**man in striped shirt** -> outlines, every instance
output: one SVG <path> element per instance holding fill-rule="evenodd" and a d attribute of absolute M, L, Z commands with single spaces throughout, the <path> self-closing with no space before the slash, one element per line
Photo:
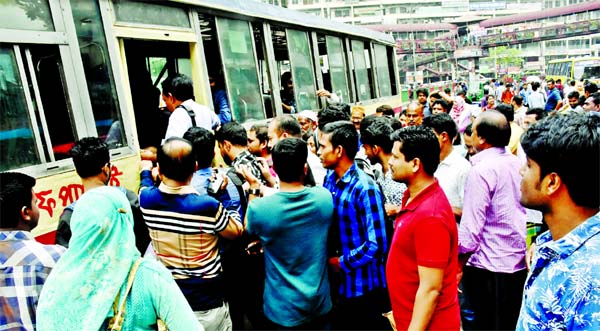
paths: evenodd
<path fill-rule="evenodd" d="M 237 212 L 227 210 L 215 199 L 207 195 L 200 195 L 190 184 L 196 164 L 191 142 L 180 138 L 169 138 L 158 151 L 157 159 L 159 171 L 162 181 L 158 187 L 153 186 L 150 161 L 142 161 L 140 200 L 141 209 L 149 229 L 152 244 L 158 259 L 169 269 L 199 320 L 206 330 L 228 330 L 232 328 L 227 305 L 224 299 L 225 290 L 223 282 L 220 253 L 218 244 L 219 236 L 230 240 L 242 235 L 243 229 Z"/>
<path fill-rule="evenodd" d="M 53 245 L 43 245 L 35 241 L 30 231 L 37 226 L 39 217 L 39 210 L 37 206 L 37 199 L 33 190 L 36 180 L 24 174 L 16 173 L 0 173 L 0 330 L 35 330 L 36 324 L 35 314 L 39 295 L 43 285 L 53 267 L 65 250 L 63 246 Z"/>

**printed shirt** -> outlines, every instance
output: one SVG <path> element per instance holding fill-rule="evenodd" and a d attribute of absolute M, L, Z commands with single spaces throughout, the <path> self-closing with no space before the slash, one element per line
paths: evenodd
<path fill-rule="evenodd" d="M 337 179 L 334 171 L 330 170 L 325 179 L 324 186 L 332 193 L 334 205 L 333 239 L 339 242 L 338 252 L 340 261 L 342 277 L 339 293 L 344 297 L 349 298 L 358 297 L 370 292 L 376 288 L 386 288 L 385 271 L 385 260 L 388 250 L 385 227 L 385 219 L 383 201 L 383 195 L 377 184 L 354 163 L 341 178 Z"/>
<path fill-rule="evenodd" d="M 31 233 L 23 231 L 0 231 L 0 296 L 2 303 L 0 315 L 0 330 L 34 330 L 36 323 L 35 314 L 39 295 L 50 272 L 66 249 L 62 246 L 54 245 L 44 245 L 35 241 Z"/>
<path fill-rule="evenodd" d="M 526 212 L 520 203 L 520 196 L 521 176 L 518 171 L 521 166 L 519 159 L 504 148 L 495 147 L 484 150 L 478 153 L 471 158 L 472 167 L 466 180 L 463 207 L 463 213 L 459 230 L 459 254 L 472 253 L 467 265 L 494 272 L 512 273 L 525 269 L 526 233 Z"/>
<path fill-rule="evenodd" d="M 252 174 L 264 184 L 267 184 L 258 165 L 258 161 L 255 156 L 249 152 L 249 151 L 245 150 L 238 154 L 232 162 L 231 166 L 235 169 L 241 165 L 248 165 L 250 170 Z"/>
<path fill-rule="evenodd" d="M 534 257 L 534 261 L 526 282 L 517 330 L 600 330 L 600 213 L 590 218 L 559 240 L 553 241 L 549 230 L 538 237 L 537 242 L 538 247 Z"/>
<path fill-rule="evenodd" d="M 407 189 L 405 184 L 393 180 L 390 169 L 385 175 L 378 171 L 376 175 L 377 184 L 381 185 L 382 190 L 385 197 L 385 202 L 399 207 L 402 205 L 402 201 L 404 193 Z"/>

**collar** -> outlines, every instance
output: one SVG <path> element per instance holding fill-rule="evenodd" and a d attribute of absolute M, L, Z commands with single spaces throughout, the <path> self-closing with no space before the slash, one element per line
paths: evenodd
<path fill-rule="evenodd" d="M 358 170 L 356 163 L 353 163 L 352 165 L 339 180 L 339 182 L 348 183 L 354 178 L 358 176 L 357 170 Z M 334 171 L 334 175 L 335 177 L 335 173 Z"/>
<path fill-rule="evenodd" d="M 562 258 L 566 258 L 574 252 L 580 247 L 585 244 L 586 241 L 600 233 L 600 212 L 585 221 L 562 238 L 556 241 L 553 241 L 550 231 L 544 233 L 538 238 L 537 243 L 541 249 L 552 252 L 552 255 L 558 255 Z"/>
<path fill-rule="evenodd" d="M 411 201 L 408 205 L 406 203 L 409 197 L 409 189 L 406 190 L 402 201 L 402 210 L 413 211 L 427 199 L 433 192 L 439 188 L 439 184 L 437 179 L 435 179 L 434 182 L 423 189 L 419 192 L 417 194 Z"/>
<path fill-rule="evenodd" d="M 211 176 L 212 174 L 212 168 L 210 167 L 208 167 L 203 169 L 199 169 L 194 173 L 201 176 Z"/>
<path fill-rule="evenodd" d="M 29 231 L 17 230 L 13 230 L 11 231 L 0 231 L 0 241 L 8 241 L 27 240 L 35 240 L 33 236 Z"/>
<path fill-rule="evenodd" d="M 472 165 L 474 165 L 480 162 L 484 159 L 491 156 L 497 155 L 501 155 L 506 154 L 506 148 L 504 147 L 492 147 L 485 150 L 479 152 L 472 157 L 471 156 L 471 161 Z"/>
<path fill-rule="evenodd" d="M 449 155 L 443 160 L 439 163 L 441 164 L 450 165 L 454 164 L 458 157 L 459 158 L 463 158 L 460 153 L 457 149 L 453 147 L 453 149 Z"/>
<path fill-rule="evenodd" d="M 158 188 L 161 192 L 168 194 L 184 195 L 185 194 L 198 194 L 197 190 L 195 190 L 192 186 L 188 185 L 184 186 L 176 187 L 175 188 L 168 186 L 161 182 Z"/>
<path fill-rule="evenodd" d="M 251 157 L 252 155 L 247 149 L 245 150 L 244 150 L 237 155 L 232 162 L 232 164 L 234 164 L 240 161 L 240 160 L 248 158 L 249 154 Z"/>

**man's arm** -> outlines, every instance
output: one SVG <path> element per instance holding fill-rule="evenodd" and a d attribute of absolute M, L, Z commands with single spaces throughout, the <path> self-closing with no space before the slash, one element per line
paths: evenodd
<path fill-rule="evenodd" d="M 442 269 L 425 267 L 418 265 L 419 282 L 419 286 L 416 293 L 412 317 L 408 330 L 426 330 L 435 310 L 436 305 L 442 289 L 444 270 Z"/>
<path fill-rule="evenodd" d="M 152 175 L 152 167 L 153 165 L 151 161 L 147 160 L 142 160 L 140 164 L 141 168 L 140 179 L 140 188 L 139 190 L 140 192 L 145 189 L 154 186 L 154 181 Z"/>
<path fill-rule="evenodd" d="M 477 168 L 472 168 L 467 177 L 462 212 L 461 225 L 459 228 L 459 253 L 462 254 L 475 252 L 478 248 L 480 244 L 481 236 L 486 220 L 486 212 L 491 202 L 490 183 L 491 178 L 485 178 L 484 174 L 480 173 Z"/>
<path fill-rule="evenodd" d="M 219 202 L 219 208 L 220 212 L 217 216 L 217 226 L 216 230 L 223 238 L 231 240 L 237 238 L 243 234 L 243 226 L 240 221 L 239 213 L 235 211 L 225 209 Z"/>

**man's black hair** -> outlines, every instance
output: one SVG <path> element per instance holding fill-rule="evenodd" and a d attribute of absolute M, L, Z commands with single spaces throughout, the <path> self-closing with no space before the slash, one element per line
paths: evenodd
<path fill-rule="evenodd" d="M 429 90 L 426 88 L 418 88 L 416 91 L 417 98 L 419 94 L 424 94 L 427 98 L 429 95 Z"/>
<path fill-rule="evenodd" d="M 547 113 L 544 108 L 537 107 L 535 108 L 530 108 L 526 111 L 526 115 L 536 115 L 536 120 L 538 121 L 546 117 L 547 115 Z"/>
<path fill-rule="evenodd" d="M 537 82 L 534 82 L 531 84 L 533 92 L 534 91 L 536 91 L 541 85 L 540 83 L 536 81 Z"/>
<path fill-rule="evenodd" d="M 262 123 L 258 123 L 253 125 L 252 126 L 249 131 L 250 131 L 254 132 L 256 137 L 260 143 L 268 142 L 268 127 L 266 124 Z"/>
<path fill-rule="evenodd" d="M 382 105 L 376 108 L 376 113 L 381 113 L 385 116 L 389 116 L 392 117 L 395 115 L 394 110 L 390 105 Z"/>
<path fill-rule="evenodd" d="M 593 99 L 592 100 L 596 106 L 599 105 L 600 105 L 600 92 L 591 93 L 589 97 Z"/>
<path fill-rule="evenodd" d="M 228 140 L 231 144 L 238 146 L 247 146 L 248 142 L 247 132 L 243 126 L 239 123 L 233 121 L 223 125 L 215 134 L 215 139 L 221 143 Z"/>
<path fill-rule="evenodd" d="M 302 133 L 301 127 L 297 119 L 293 116 L 288 114 L 283 114 L 285 115 L 278 116 L 272 119 L 276 125 L 276 129 L 279 133 L 279 135 L 286 133 L 293 137 L 300 138 Z"/>
<path fill-rule="evenodd" d="M 508 144 L 510 139 L 511 131 L 508 121 L 504 115 L 497 118 L 495 117 L 497 116 L 489 117 L 484 116 L 487 113 L 503 115 L 495 110 L 489 110 L 481 114 L 479 124 L 475 127 L 478 136 L 485 139 L 487 143 L 494 147 L 506 147 Z"/>
<path fill-rule="evenodd" d="M 519 95 L 515 95 L 514 97 L 513 95 L 513 100 L 518 107 L 519 105 L 519 107 L 523 105 L 523 97 Z"/>
<path fill-rule="evenodd" d="M 417 158 L 419 159 L 422 165 L 423 169 L 428 175 L 432 176 L 436 170 L 440 161 L 440 146 L 436 137 L 430 128 L 421 126 L 413 126 L 403 128 L 394 132 L 391 137 L 392 141 L 401 143 L 400 151 L 404 156 L 407 162 Z"/>
<path fill-rule="evenodd" d="M 540 179 L 551 173 L 556 173 L 567 188 L 570 196 L 576 205 L 596 209 L 600 207 L 600 118 L 592 115 L 562 114 L 537 122 L 528 128 L 521 139 L 521 145 L 528 158 L 536 162 L 540 168 Z"/>
<path fill-rule="evenodd" d="M 36 179 L 25 174 L 12 172 L 4 172 L 0 174 L 0 228 L 16 228 L 21 219 L 21 211 L 23 207 L 31 208 L 33 207 L 31 203 L 33 198 L 32 193 L 32 189 L 36 183 Z"/>
<path fill-rule="evenodd" d="M 574 80 L 570 80 L 569 83 L 570 86 L 575 87 L 576 83 L 576 81 Z"/>
<path fill-rule="evenodd" d="M 273 166 L 275 171 L 282 182 L 301 182 L 304 175 L 304 167 L 307 161 L 308 150 L 306 142 L 301 139 L 291 137 L 279 141 L 274 147 L 272 151 Z"/>
<path fill-rule="evenodd" d="M 168 77 L 161 83 L 162 89 L 162 93 L 165 95 L 171 94 L 178 100 L 183 102 L 189 99 L 194 99 L 193 83 L 191 79 L 185 75 L 181 74 L 177 74 Z"/>
<path fill-rule="evenodd" d="M 497 105 L 495 109 L 496 111 L 501 113 L 502 114 L 506 117 L 507 121 L 511 122 L 514 121 L 514 109 L 513 105 L 504 103 L 501 103 Z"/>
<path fill-rule="evenodd" d="M 467 136 L 471 136 L 472 135 L 472 131 L 473 123 L 469 123 L 465 129 L 464 132 Z"/>
<path fill-rule="evenodd" d="M 192 143 L 193 148 L 194 152 L 195 158 L 198 164 L 198 168 L 202 169 L 210 167 L 214 157 L 215 141 L 213 133 L 206 129 L 201 127 L 190 127 L 183 136 L 183 138 Z"/>
<path fill-rule="evenodd" d="M 318 113 L 318 127 L 321 131 L 327 124 L 338 121 L 350 121 L 350 114 L 349 110 L 350 108 L 348 105 L 348 111 L 333 107 L 330 104 L 328 107 Z"/>
<path fill-rule="evenodd" d="M 76 142 L 69 153 L 73 160 L 77 174 L 82 178 L 86 178 L 95 176 L 101 173 L 102 169 L 110 160 L 108 145 L 100 139 L 96 137 L 85 137 Z"/>
<path fill-rule="evenodd" d="M 354 160 L 355 155 L 358 151 L 359 140 L 358 133 L 352 122 L 348 121 L 338 121 L 329 123 L 320 131 L 325 135 L 331 135 L 330 140 L 333 147 L 342 146 L 346 154 L 349 159 Z"/>
<path fill-rule="evenodd" d="M 555 83 L 554 79 L 550 78 L 549 80 L 548 78 L 546 82 L 549 83 Z"/>
<path fill-rule="evenodd" d="M 576 98 L 579 99 L 579 95 L 580 96 L 578 91 L 571 91 L 567 96 L 568 99 L 572 98 Z"/>
<path fill-rule="evenodd" d="M 165 143 L 157 150 L 157 162 L 159 166 L 160 173 L 170 179 L 181 182 L 185 181 L 194 173 L 196 162 L 191 142 L 182 138 L 172 137 L 165 141 Z"/>
<path fill-rule="evenodd" d="M 461 88 L 459 88 L 456 92 L 457 97 L 459 95 L 461 95 L 466 96 L 466 92 Z"/>
<path fill-rule="evenodd" d="M 458 132 L 456 124 L 449 114 L 445 113 L 438 113 L 427 117 L 424 119 L 422 125 L 430 128 L 434 130 L 437 134 L 447 133 L 451 142 L 453 142 Z"/>
<path fill-rule="evenodd" d="M 433 104 L 432 106 L 434 106 L 438 104 L 441 105 L 445 112 L 448 113 L 451 111 L 451 105 L 446 100 L 442 99 L 437 99 Z"/>
<path fill-rule="evenodd" d="M 377 145 L 387 154 L 391 153 L 393 143 L 390 137 L 393 132 L 391 125 L 391 121 L 385 117 L 378 117 L 374 115 L 369 115 L 362 120 L 360 126 L 360 139 L 363 144 L 367 144 L 373 146 Z"/>

